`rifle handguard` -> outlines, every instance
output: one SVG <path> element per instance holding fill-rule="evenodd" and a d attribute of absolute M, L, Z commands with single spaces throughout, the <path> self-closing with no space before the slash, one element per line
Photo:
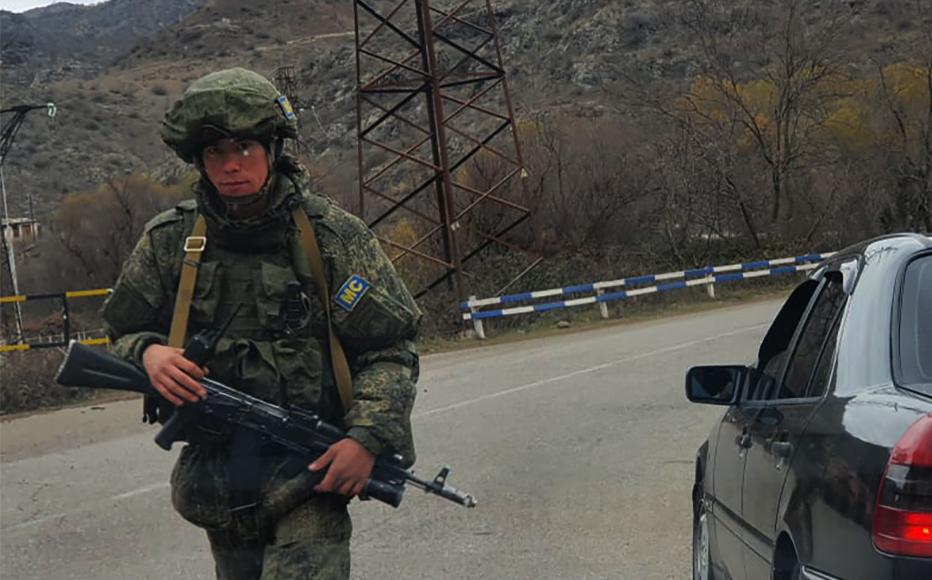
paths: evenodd
<path fill-rule="evenodd" d="M 394 485 L 370 479 L 366 483 L 360 498 L 363 499 L 375 499 L 396 508 L 399 506 L 403 499 L 404 489 L 403 485 Z"/>

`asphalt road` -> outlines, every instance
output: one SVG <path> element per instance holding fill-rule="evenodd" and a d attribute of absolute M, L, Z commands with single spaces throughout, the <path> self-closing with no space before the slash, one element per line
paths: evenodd
<path fill-rule="evenodd" d="M 412 491 L 398 510 L 372 502 L 354 502 L 353 579 L 471 579 L 480 580 L 686 579 L 689 573 L 691 516 L 689 497 L 695 453 L 722 409 L 688 404 L 683 394 L 683 375 L 691 364 L 748 363 L 780 303 L 771 301 L 702 313 L 425 357 L 414 419 L 420 474 L 431 477 L 443 462 L 454 465 L 450 483 L 479 497 L 480 506 L 472 511 Z M 138 400 L 38 415 L 0 424 L 0 579 L 213 579 L 206 538 L 171 511 L 167 481 L 173 458 L 152 444 L 153 429 L 139 424 Z"/>

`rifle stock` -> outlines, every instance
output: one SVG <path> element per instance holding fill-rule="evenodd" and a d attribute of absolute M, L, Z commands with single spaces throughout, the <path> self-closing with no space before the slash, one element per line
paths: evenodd
<path fill-rule="evenodd" d="M 71 340 L 64 360 L 59 368 L 55 379 L 57 383 L 65 386 L 87 388 L 97 388 L 128 391 L 157 396 L 157 392 L 150 384 L 147 374 L 135 366 L 103 351 Z"/>

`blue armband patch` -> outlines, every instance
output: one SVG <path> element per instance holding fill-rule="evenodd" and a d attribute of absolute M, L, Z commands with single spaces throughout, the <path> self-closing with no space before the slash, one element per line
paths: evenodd
<path fill-rule="evenodd" d="M 276 101 L 284 117 L 288 120 L 292 120 L 296 119 L 296 115 L 290 102 L 286 96 L 282 95 L 276 99 Z"/>
<path fill-rule="evenodd" d="M 342 285 L 334 298 L 335 302 L 341 307 L 347 311 L 352 311 L 371 286 L 371 284 L 361 277 L 354 274 Z"/>

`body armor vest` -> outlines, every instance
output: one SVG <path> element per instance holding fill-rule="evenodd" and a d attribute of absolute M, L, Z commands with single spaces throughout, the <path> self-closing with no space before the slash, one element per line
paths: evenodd
<path fill-rule="evenodd" d="M 227 330 L 225 338 L 231 339 L 246 338 L 271 338 L 270 333 L 263 328 L 259 321 L 257 301 L 257 287 L 256 282 L 257 272 L 261 272 L 261 257 L 254 255 L 240 255 L 235 257 L 225 253 L 219 256 L 221 287 L 214 323 L 219 324 L 229 319 L 236 312 Z"/>
<path fill-rule="evenodd" d="M 324 416 L 343 416 L 337 409 L 332 409 L 333 395 L 323 390 L 334 390 L 325 348 L 326 330 L 322 305 L 311 287 L 295 274 L 290 250 L 286 245 L 264 253 L 246 254 L 227 250 L 217 244 L 209 245 L 201 262 L 191 306 L 191 332 L 223 324 L 236 312 L 226 332 L 219 342 L 215 357 L 208 364 L 212 377 L 247 393 L 277 404 L 291 404 L 320 411 Z M 286 331 L 285 318 L 288 284 L 299 282 L 303 291 L 303 306 L 309 309 L 306 326 Z"/>

